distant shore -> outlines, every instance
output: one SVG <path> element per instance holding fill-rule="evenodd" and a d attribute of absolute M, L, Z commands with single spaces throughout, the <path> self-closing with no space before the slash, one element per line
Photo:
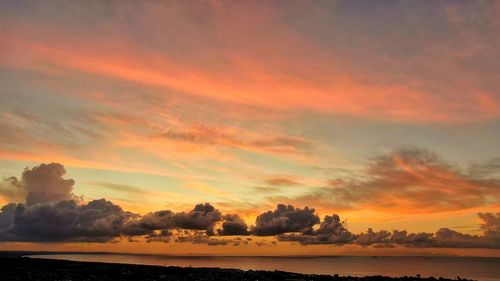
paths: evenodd
<path fill-rule="evenodd" d="M 192 280 L 214 281 L 219 280 L 236 280 L 240 281 L 251 280 L 265 281 L 270 280 L 302 280 L 306 281 L 361 280 L 418 280 L 422 281 L 433 280 L 471 280 L 469 279 L 453 279 L 434 277 L 405 276 L 399 277 L 376 276 L 356 277 L 349 276 L 329 275 L 303 274 L 280 271 L 246 270 L 235 269 L 205 268 L 140 265 L 111 263 L 85 262 L 31 258 L 12 253 L 0 255 L 0 269 L 2 273 L 2 280 L 7 281 L 13 280 L 26 281 L 45 280 L 49 281 L 64 280 L 71 280 L 75 281 L 84 280 L 175 280 L 183 281 Z"/>

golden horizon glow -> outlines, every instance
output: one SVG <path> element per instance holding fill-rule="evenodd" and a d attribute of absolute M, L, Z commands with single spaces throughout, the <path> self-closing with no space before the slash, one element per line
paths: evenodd
<path fill-rule="evenodd" d="M 60 163 L 67 169 L 64 178 L 76 180 L 71 196 L 82 197 L 81 205 L 102 198 L 141 216 L 161 210 L 188 212 L 197 204 L 209 203 L 224 214 L 238 214 L 249 227 L 255 224 L 257 216 L 281 203 L 299 208 L 314 207 L 320 219 L 338 213 L 353 233 L 394 229 L 433 233 L 444 227 L 473 236 L 486 233 L 478 213 L 500 213 L 500 92 L 499 75 L 500 3 L 491 1 L 386 4 L 376 1 L 361 6 L 347 1 L 313 2 L 291 1 L 284 5 L 280 2 L 208 1 L 199 3 L 172 1 L 165 3 L 147 1 L 112 4 L 95 1 L 43 4 L 7 2 L 0 4 L 0 173 L 0 204 L 25 203 L 27 190 L 14 190 L 9 179 L 44 163 Z M 390 248 L 319 245 L 279 242 L 270 249 L 252 244 L 243 246 L 124 241 L 115 243 L 61 243 L 0 242 L 0 249 L 72 249 L 159 253 L 304 254 L 317 253 L 396 254 L 434 253 L 500 256 L 496 245 L 494 249 Z"/>

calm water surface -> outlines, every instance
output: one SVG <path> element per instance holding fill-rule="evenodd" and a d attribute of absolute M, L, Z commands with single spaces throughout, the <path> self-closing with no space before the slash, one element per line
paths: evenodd
<path fill-rule="evenodd" d="M 206 256 L 199 257 L 193 256 L 136 255 L 121 254 L 55 254 L 51 255 L 35 255 L 29 257 L 82 261 L 137 264 L 192 267 L 212 267 L 263 270 L 279 270 L 302 273 L 329 274 L 349 275 L 354 276 L 379 275 L 393 276 L 416 275 L 454 278 L 458 277 L 489 281 L 500 280 L 500 258 L 454 257 L 434 257 L 430 258 L 418 257 L 380 257 L 376 258 L 368 257 L 228 257 Z"/>

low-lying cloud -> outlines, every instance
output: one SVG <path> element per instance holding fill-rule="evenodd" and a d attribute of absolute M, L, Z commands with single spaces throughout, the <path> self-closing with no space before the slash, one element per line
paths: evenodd
<path fill-rule="evenodd" d="M 271 236 L 291 232 L 297 232 L 308 233 L 312 231 L 312 227 L 320 221 L 318 216 L 314 214 L 316 210 L 305 207 L 304 209 L 296 208 L 290 205 L 287 206 L 279 203 L 275 211 L 268 211 L 257 216 L 254 229 L 253 227 L 252 233 L 259 236 Z"/>
<path fill-rule="evenodd" d="M 500 248 L 500 239 L 499 232 L 491 233 L 486 233 L 482 236 L 465 234 L 446 228 L 440 228 L 437 232 L 433 233 L 422 232 L 418 233 L 409 233 L 405 230 L 401 231 L 396 230 L 392 231 L 383 230 L 379 231 L 374 231 L 370 228 L 365 232 L 358 234 L 351 233 L 340 224 L 321 233 L 318 231 L 309 235 L 299 234 L 287 234 L 278 236 L 279 241 L 297 242 L 303 245 L 325 244 L 336 245 L 343 245 L 347 244 L 363 246 L 386 247 L 391 247 L 400 246 L 418 248 L 485 248 L 496 249 Z"/>
<path fill-rule="evenodd" d="M 135 236 L 148 234 L 150 231 L 134 224 L 134 220 L 139 216 L 129 212 L 123 211 L 121 207 L 103 199 L 90 201 L 86 204 L 79 204 L 73 200 L 65 200 L 54 203 L 40 203 L 32 205 L 22 204 L 17 204 L 14 209 L 11 204 L 6 212 L 3 208 L 0 214 L 0 221 L 10 221 L 0 231 L 0 241 L 43 242 L 108 242 L 119 236 Z"/>
<path fill-rule="evenodd" d="M 278 204 L 275 210 L 266 211 L 257 216 L 254 225 L 250 226 L 237 214 L 224 214 L 209 203 L 195 205 L 192 210 L 185 212 L 177 212 L 170 210 L 161 210 L 142 215 L 126 211 L 112 202 L 102 199 L 84 202 L 73 194 L 74 181 L 61 177 L 66 173 L 62 164 L 52 163 L 38 166 L 24 171 L 20 180 L 14 177 L 5 180 L 14 193 L 20 192 L 25 195 L 24 202 L 7 204 L 0 209 L 0 242 L 113 242 L 124 238 L 134 242 L 141 237 L 148 242 L 200 243 L 213 246 L 224 245 L 243 245 L 251 243 L 252 239 L 240 236 L 271 236 L 282 242 L 295 242 L 305 245 L 352 245 L 380 247 L 462 248 L 500 248 L 500 213 L 478 213 L 479 217 L 483 222 L 480 226 L 483 235 L 474 235 L 458 232 L 444 227 L 433 233 L 409 233 L 405 230 L 377 231 L 370 229 L 362 233 L 351 233 L 337 214 L 327 215 L 321 220 L 312 207 L 297 208 L 290 205 Z M 423 159 L 433 159 L 428 154 Z"/>
<path fill-rule="evenodd" d="M 250 233 L 248 230 L 248 226 L 245 222 L 239 215 L 235 214 L 229 214 L 224 216 L 224 221 L 222 224 L 222 229 L 218 230 L 218 234 L 222 236 L 243 235 L 249 235 Z"/>

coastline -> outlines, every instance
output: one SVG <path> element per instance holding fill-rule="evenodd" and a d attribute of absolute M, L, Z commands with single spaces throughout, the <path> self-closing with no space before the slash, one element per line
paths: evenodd
<path fill-rule="evenodd" d="M 429 277 L 411 276 L 391 277 L 378 275 L 361 277 L 349 276 L 295 273 L 284 271 L 250 270 L 232 269 L 212 267 L 191 267 L 144 265 L 118 263 L 88 262 L 22 257 L 24 256 L 11 253 L 0 255 L 0 266 L 3 273 L 2 279 L 7 281 L 14 280 L 89 280 L 203 280 L 207 281 L 214 280 L 309 280 L 327 281 L 340 280 L 413 280 L 430 281 L 441 280 L 445 281 L 452 280 L 472 280 L 460 278 L 452 279 L 440 277 Z"/>

